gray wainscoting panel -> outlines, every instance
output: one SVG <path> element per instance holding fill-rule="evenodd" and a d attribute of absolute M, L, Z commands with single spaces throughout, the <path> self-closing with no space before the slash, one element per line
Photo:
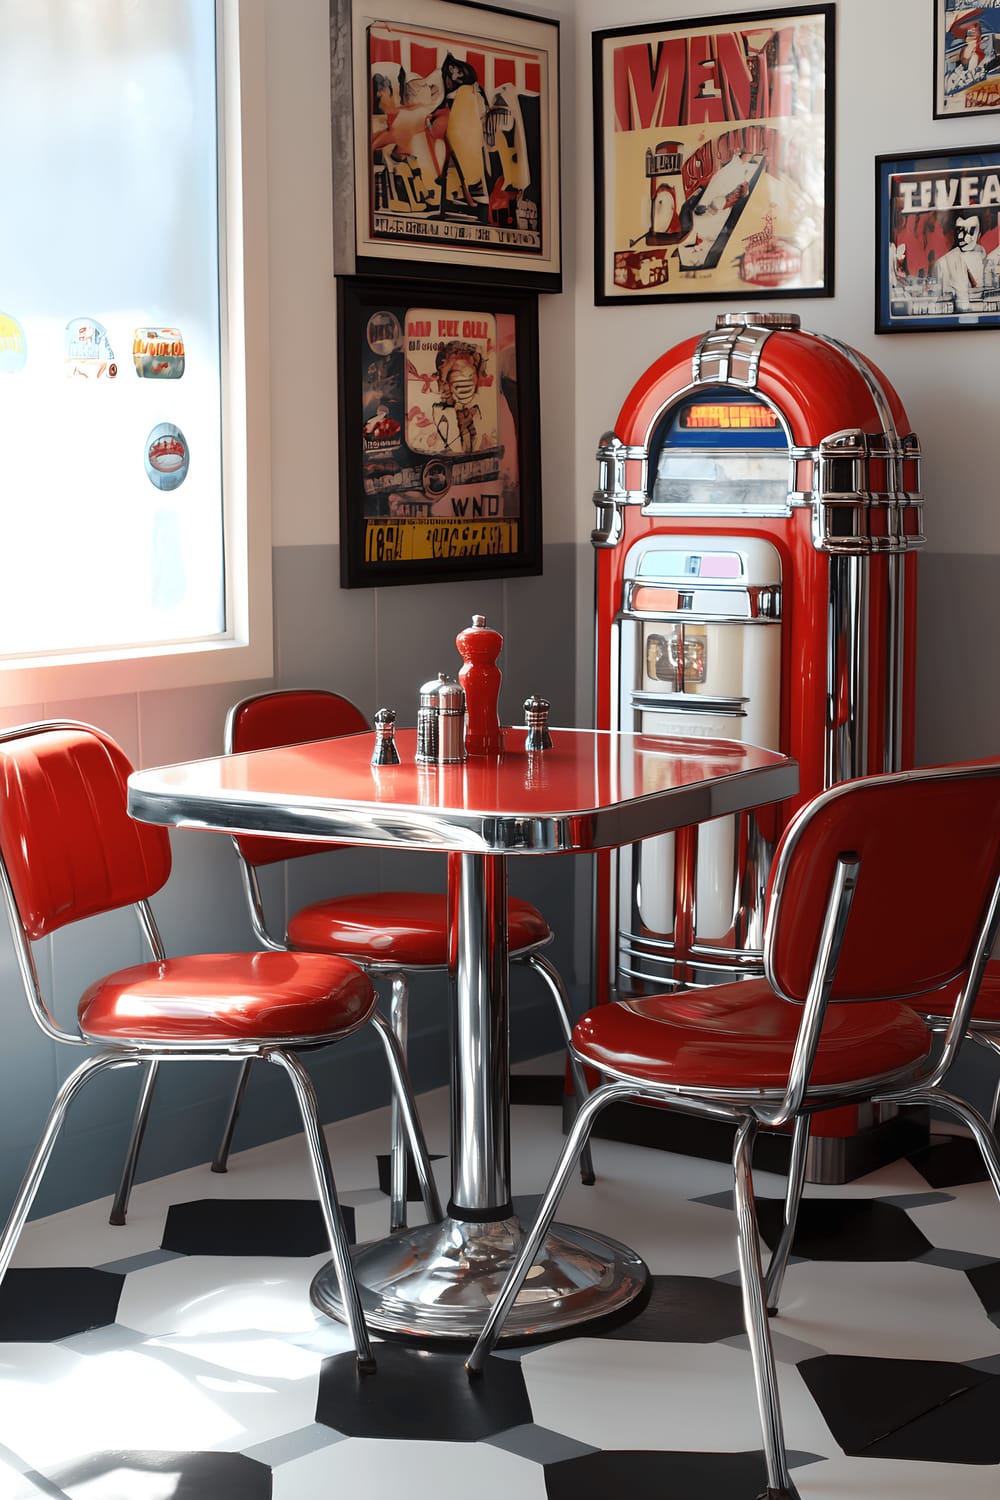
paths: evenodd
<path fill-rule="evenodd" d="M 1000 554 L 980 555 L 922 553 L 918 565 L 916 760 L 921 765 L 1000 754 Z"/>
<path fill-rule="evenodd" d="M 929 553 L 920 555 L 918 589 L 916 758 L 917 764 L 935 764 L 1000 754 L 1000 556 Z M 989 1110 L 999 1069 L 996 1055 L 967 1044 L 948 1084 L 983 1110 Z M 933 850 L 928 850 L 928 875 L 933 878 Z"/>

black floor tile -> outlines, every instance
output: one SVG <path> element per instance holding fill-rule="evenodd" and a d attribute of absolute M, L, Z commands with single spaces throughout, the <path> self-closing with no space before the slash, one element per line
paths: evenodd
<path fill-rule="evenodd" d="M 896 1204 L 853 1198 L 807 1198 L 800 1205 L 792 1254 L 806 1259 L 836 1261 L 884 1261 L 917 1259 L 933 1247 L 905 1211 Z M 772 1250 L 777 1245 L 783 1221 L 783 1206 L 780 1200 L 761 1199 L 756 1202 L 761 1236 Z"/>
<path fill-rule="evenodd" d="M 271 1469 L 241 1453 L 217 1452 L 178 1452 L 116 1451 L 93 1453 L 44 1475 L 25 1474 L 23 1487 L 14 1500 L 34 1500 L 51 1495 L 59 1500 L 126 1500 L 143 1495 L 170 1496 L 170 1500 L 271 1500 L 273 1490 Z"/>
<path fill-rule="evenodd" d="M 766 1470 L 762 1453 L 715 1453 L 607 1450 L 544 1466 L 547 1500 L 644 1500 L 745 1500 L 758 1500 L 766 1485 Z"/>
<path fill-rule="evenodd" d="M 1000 1321 L 1000 1261 L 995 1260 L 964 1272 L 992 1321 L 996 1322 Z"/>
<path fill-rule="evenodd" d="M 926 1148 L 908 1154 L 907 1159 L 934 1188 L 945 1188 L 989 1180 L 979 1148 L 971 1138 L 956 1136 L 933 1136 Z"/>
<path fill-rule="evenodd" d="M 124 1275 L 85 1267 L 10 1268 L 0 1288 L 0 1342 L 50 1342 L 114 1323 L 125 1280 Z"/>
<path fill-rule="evenodd" d="M 710 1343 L 744 1332 L 740 1287 L 708 1278 L 656 1275 L 650 1277 L 648 1296 L 643 1308 L 634 1316 L 601 1335 L 616 1340 L 660 1342 Z"/>
<path fill-rule="evenodd" d="M 422 1198 L 419 1180 L 412 1157 L 407 1150 L 407 1168 L 405 1190 L 405 1198 L 407 1202 L 421 1202 Z M 381 1192 L 387 1197 L 391 1196 L 391 1156 L 387 1153 L 377 1155 L 378 1186 Z M 430 1155 L 431 1162 L 441 1159 L 440 1155 Z"/>
<path fill-rule="evenodd" d="M 330 1249 L 329 1242 L 319 1203 L 308 1199 L 276 1200 L 272 1199 L 206 1200 L 175 1204 L 168 1210 L 161 1248 L 188 1255 L 219 1256 L 272 1256 L 311 1257 Z M 343 1207 L 342 1212 L 349 1241 L 355 1243 L 354 1213 L 350 1207 Z"/>
<path fill-rule="evenodd" d="M 562 1106 L 565 1092 L 565 1082 L 562 1075 L 514 1073 L 510 1078 L 510 1098 L 512 1104 L 531 1105 L 547 1105 Z"/>
<path fill-rule="evenodd" d="M 962 1363 L 825 1355 L 802 1361 L 797 1367 L 839 1445 L 850 1455 L 958 1464 L 1000 1464 L 1000 1426 L 994 1417 L 1000 1394 L 1000 1378 Z"/>
<path fill-rule="evenodd" d="M 533 1420 L 520 1363 L 505 1359 L 489 1359 L 480 1379 L 471 1380 L 465 1370 L 464 1355 L 407 1348 L 380 1342 L 376 1347 L 377 1373 L 370 1376 L 358 1375 L 354 1353 L 338 1355 L 324 1361 L 320 1376 L 315 1420 L 347 1435 L 371 1438 L 458 1442 L 472 1442 Z"/>

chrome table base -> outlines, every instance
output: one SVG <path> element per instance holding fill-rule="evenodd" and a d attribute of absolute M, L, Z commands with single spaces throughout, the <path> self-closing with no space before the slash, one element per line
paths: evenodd
<path fill-rule="evenodd" d="M 420 1339 L 476 1340 L 508 1270 L 522 1236 L 520 1221 L 515 1217 L 487 1223 L 473 1223 L 446 1218 L 439 1223 L 420 1226 L 355 1249 L 353 1259 L 364 1313 L 371 1329 L 391 1335 L 411 1335 Z M 647 1267 L 634 1251 L 615 1241 L 569 1225 L 555 1223 L 504 1326 L 503 1341 L 546 1336 L 621 1310 L 643 1290 L 648 1278 Z M 324 1313 L 343 1322 L 343 1312 L 331 1263 L 319 1270 L 311 1286 L 311 1300 Z"/>

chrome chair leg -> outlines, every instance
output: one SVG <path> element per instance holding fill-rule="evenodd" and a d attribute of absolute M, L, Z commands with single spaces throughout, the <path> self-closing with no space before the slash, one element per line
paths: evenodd
<path fill-rule="evenodd" d="M 241 1064 L 236 1087 L 231 1100 L 227 1117 L 216 1153 L 211 1165 L 211 1170 L 216 1173 L 225 1173 L 228 1169 L 228 1163 L 236 1122 L 241 1110 L 254 1059 L 246 1058 Z"/>
<path fill-rule="evenodd" d="M 353 1269 L 349 1243 L 338 1200 L 329 1154 L 319 1118 L 318 1103 L 313 1083 L 301 1060 L 293 1053 L 276 1049 L 266 1054 L 267 1060 L 282 1066 L 291 1080 L 297 1099 L 318 1197 L 330 1244 L 334 1269 L 345 1317 L 355 1349 L 358 1372 L 366 1374 L 375 1372 L 376 1364 Z"/>
<path fill-rule="evenodd" d="M 19 1237 L 36 1195 L 70 1103 L 92 1076 L 107 1067 L 127 1065 L 131 1061 L 116 1055 L 103 1054 L 87 1058 L 64 1081 L 57 1094 L 49 1113 L 44 1130 L 26 1171 L 0 1240 L 0 1284 L 3 1281 Z"/>
<path fill-rule="evenodd" d="M 1000 1200 L 1000 1152 L 995 1134 L 986 1118 L 973 1106 L 965 1100 L 938 1088 L 912 1092 L 906 1096 L 904 1103 L 924 1103 L 945 1108 L 967 1126 L 977 1144 L 995 1191 Z"/>
<path fill-rule="evenodd" d="M 584 1069 L 572 1048 L 573 1020 L 564 983 L 558 969 L 544 956 L 537 952 L 529 955 L 525 961 L 548 986 L 553 997 L 565 1040 L 575 1095 L 574 1118 L 589 1093 Z M 580 1168 L 581 1180 L 584 1185 L 594 1185 L 595 1179 L 589 1137 L 583 1147 L 580 1157 Z"/>
<path fill-rule="evenodd" d="M 390 1149 L 390 1232 L 401 1230 L 407 1226 L 407 1156 L 398 1090 L 394 1088 L 391 1106 Z M 390 1025 L 403 1057 L 407 1057 L 408 1037 L 408 985 L 404 973 L 396 972 L 391 975 Z"/>
<path fill-rule="evenodd" d="M 535 1221 L 524 1237 L 477 1341 L 464 1366 L 470 1377 L 480 1376 L 486 1359 L 499 1338 L 508 1313 L 540 1249 L 593 1122 L 602 1109 L 615 1100 L 633 1097 L 636 1091 L 632 1086 L 616 1083 L 603 1085 L 588 1095 L 580 1106 L 536 1215 Z"/>
<path fill-rule="evenodd" d="M 372 1023 L 384 1045 L 392 1079 L 394 1102 L 398 1101 L 399 1113 L 406 1140 L 413 1158 L 423 1201 L 429 1222 L 439 1222 L 444 1216 L 432 1171 L 429 1154 L 414 1101 L 407 1070 L 405 1056 L 391 1025 L 377 1012 L 372 1015 Z"/>
<path fill-rule="evenodd" d="M 995 1089 L 987 1122 L 991 1130 L 995 1133 L 1000 1115 L 1000 1078 L 999 1078 Z M 988 1047 L 1000 1056 L 1000 1042 L 991 1037 L 986 1039 Z"/>
<path fill-rule="evenodd" d="M 145 1132 L 159 1066 L 158 1062 L 154 1061 L 148 1065 L 144 1075 L 136 1108 L 119 1186 L 109 1216 L 109 1224 L 116 1226 L 125 1225 L 128 1207 L 139 1155 Z"/>
<path fill-rule="evenodd" d="M 755 1118 L 747 1117 L 738 1126 L 734 1143 L 733 1162 L 739 1262 L 745 1326 L 749 1342 L 763 1442 L 768 1486 L 763 1500 L 790 1500 L 794 1493 L 787 1464 L 775 1368 L 764 1289 L 759 1237 L 752 1182 L 751 1153 L 758 1126 Z"/>
<path fill-rule="evenodd" d="M 793 1133 L 784 1204 L 784 1217 L 781 1235 L 769 1262 L 766 1274 L 764 1295 L 769 1315 L 776 1315 L 783 1281 L 794 1238 L 805 1179 L 806 1162 L 811 1122 L 811 1115 L 801 1115 L 796 1118 Z"/>

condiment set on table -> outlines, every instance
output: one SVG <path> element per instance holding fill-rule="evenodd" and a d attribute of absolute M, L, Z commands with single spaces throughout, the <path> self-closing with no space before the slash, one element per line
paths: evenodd
<path fill-rule="evenodd" d="M 486 627 L 485 615 L 473 615 L 472 625 L 459 633 L 455 642 L 463 661 L 457 680 L 440 671 L 436 679 L 424 684 L 419 691 L 416 760 L 421 765 L 460 763 L 470 756 L 500 756 L 504 750 L 504 735 L 499 722 L 498 705 L 502 674 L 496 663 L 503 644 L 501 633 Z M 526 729 L 525 749 L 530 752 L 550 749 L 552 742 L 548 727 L 549 702 L 535 695 L 524 701 Z M 376 740 L 371 762 L 373 766 L 399 764 L 400 757 L 394 739 L 396 713 L 393 709 L 380 708 L 375 715 Z"/>

